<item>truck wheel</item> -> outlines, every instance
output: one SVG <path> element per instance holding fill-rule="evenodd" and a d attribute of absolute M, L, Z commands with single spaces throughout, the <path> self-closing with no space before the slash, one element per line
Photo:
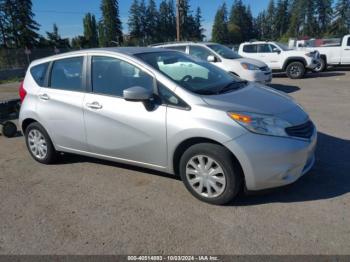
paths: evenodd
<path fill-rule="evenodd" d="M 320 61 L 319 65 L 312 71 L 317 72 L 322 72 L 326 70 L 327 66 L 326 62 L 324 58 L 321 58 Z"/>
<path fill-rule="evenodd" d="M 17 132 L 17 127 L 13 122 L 7 121 L 9 122 L 5 122 L 2 127 L 2 133 L 5 137 L 10 138 L 15 136 Z"/>
<path fill-rule="evenodd" d="M 306 70 L 305 71 L 305 66 L 300 62 L 292 62 L 287 66 L 286 70 L 287 76 L 292 79 L 299 79 L 303 78 L 304 75 Z"/>

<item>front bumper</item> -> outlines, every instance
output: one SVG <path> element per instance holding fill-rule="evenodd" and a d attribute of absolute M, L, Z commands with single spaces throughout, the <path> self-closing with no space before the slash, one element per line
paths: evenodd
<path fill-rule="evenodd" d="M 264 84 L 270 83 L 272 80 L 272 71 L 270 70 L 266 71 L 256 70 L 252 71 L 246 70 L 247 72 L 243 75 L 241 75 L 242 78 L 247 80 L 249 81 L 256 82 Z"/>
<path fill-rule="evenodd" d="M 312 70 L 316 68 L 320 63 L 320 60 L 315 58 L 311 59 L 307 66 L 308 69 L 312 69 Z"/>
<path fill-rule="evenodd" d="M 316 127 L 311 139 L 288 138 L 268 136 L 248 133 L 236 139 L 226 143 L 226 147 L 236 156 L 242 167 L 244 173 L 247 190 L 252 191 L 267 189 L 287 185 L 294 182 L 311 169 L 315 161 L 315 151 L 317 140 L 317 133 Z"/>

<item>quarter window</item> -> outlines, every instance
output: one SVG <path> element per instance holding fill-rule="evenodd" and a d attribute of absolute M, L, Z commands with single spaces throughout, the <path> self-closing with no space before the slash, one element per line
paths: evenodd
<path fill-rule="evenodd" d="M 57 89 L 72 91 L 82 91 L 82 75 L 83 61 L 83 57 L 72 57 L 74 58 L 69 58 L 55 61 L 52 67 L 50 83 L 50 87 Z"/>
<path fill-rule="evenodd" d="M 163 103 L 172 106 L 184 108 L 188 108 L 188 105 L 181 99 L 172 92 L 166 87 L 162 84 L 158 82 L 158 87 L 159 95 L 161 98 Z"/>
<path fill-rule="evenodd" d="M 49 63 L 45 63 L 43 64 L 42 64 L 35 66 L 30 69 L 31 74 L 35 81 L 39 86 L 44 86 L 45 78 L 47 70 Z"/>
<path fill-rule="evenodd" d="M 257 51 L 257 45 L 245 45 L 243 48 L 243 52 L 248 53 L 256 53 Z"/>
<path fill-rule="evenodd" d="M 197 58 L 202 60 L 207 61 L 208 57 L 212 55 L 213 55 L 210 51 L 205 48 L 198 46 L 190 46 L 189 54 Z"/>
<path fill-rule="evenodd" d="M 149 75 L 133 65 L 122 60 L 110 57 L 96 56 L 92 58 L 92 88 L 94 93 L 117 96 L 122 97 L 125 89 L 136 86 L 140 86 L 153 91 L 154 82 L 153 84 L 153 78 Z"/>

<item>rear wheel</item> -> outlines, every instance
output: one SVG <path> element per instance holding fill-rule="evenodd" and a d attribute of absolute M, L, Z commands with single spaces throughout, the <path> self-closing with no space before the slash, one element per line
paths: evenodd
<path fill-rule="evenodd" d="M 38 122 L 31 123 L 26 129 L 25 132 L 26 145 L 32 157 L 37 161 L 44 164 L 50 164 L 55 162 L 57 154 L 55 150 L 51 140 L 45 129 L 44 129 Z"/>
<path fill-rule="evenodd" d="M 289 78 L 294 79 L 299 79 L 303 78 L 304 75 L 306 70 L 304 64 L 300 62 L 292 62 L 287 66 L 286 71 L 286 72 Z"/>
<path fill-rule="evenodd" d="M 197 198 L 205 202 L 218 205 L 222 205 L 232 201 L 238 193 L 241 187 L 242 181 L 239 169 L 235 165 L 231 153 L 225 148 L 219 145 L 208 143 L 202 143 L 192 146 L 186 150 L 180 160 L 180 175 L 187 189 Z"/>

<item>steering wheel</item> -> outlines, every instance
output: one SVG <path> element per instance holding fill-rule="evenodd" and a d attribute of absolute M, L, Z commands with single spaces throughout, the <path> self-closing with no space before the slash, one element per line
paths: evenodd
<path fill-rule="evenodd" d="M 187 82 L 193 79 L 191 75 L 187 75 L 183 77 L 180 81 L 181 82 Z"/>

